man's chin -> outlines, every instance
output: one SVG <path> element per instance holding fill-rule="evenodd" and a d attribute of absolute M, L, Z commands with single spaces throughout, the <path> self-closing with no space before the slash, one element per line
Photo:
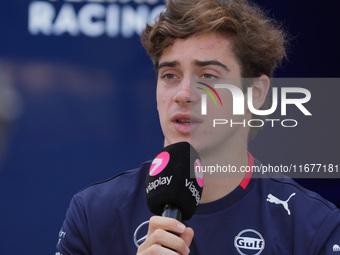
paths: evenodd
<path fill-rule="evenodd" d="M 190 137 L 181 137 L 181 138 L 165 139 L 164 143 L 164 147 L 168 146 L 169 145 L 181 142 L 186 142 L 191 143 L 190 141 Z"/>

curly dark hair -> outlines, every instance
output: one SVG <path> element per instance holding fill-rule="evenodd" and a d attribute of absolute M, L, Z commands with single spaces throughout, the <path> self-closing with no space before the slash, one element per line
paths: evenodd
<path fill-rule="evenodd" d="M 165 49 L 173 44 L 175 40 L 179 38 L 184 39 L 194 35 L 212 32 L 215 32 L 225 36 L 231 41 L 232 46 L 232 50 L 240 66 L 242 78 L 255 78 L 264 74 L 272 78 L 275 69 L 281 64 L 286 55 L 287 38 L 286 34 L 276 20 L 269 18 L 267 14 L 262 9 L 252 2 L 245 0 L 168 0 L 165 11 L 159 15 L 158 19 L 154 25 L 147 25 L 141 36 L 141 41 L 152 61 L 158 73 L 159 59 Z M 269 94 L 266 101 L 262 107 L 263 110 L 269 105 L 271 96 Z M 256 132 L 253 127 L 250 133 L 250 138 L 254 137 Z M 250 84 L 243 84 L 245 89 Z M 260 116 L 255 117 L 264 119 L 266 117 Z"/>

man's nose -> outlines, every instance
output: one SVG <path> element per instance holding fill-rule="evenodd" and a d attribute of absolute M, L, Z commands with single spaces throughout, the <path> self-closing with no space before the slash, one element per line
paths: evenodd
<path fill-rule="evenodd" d="M 189 78 L 185 79 L 183 79 L 179 85 L 178 91 L 177 92 L 174 98 L 174 100 L 176 103 L 185 105 L 187 104 L 189 105 L 196 102 L 197 100 L 198 95 L 195 94 L 198 94 L 193 92 L 195 92 L 195 88 L 194 84 L 193 79 Z"/>

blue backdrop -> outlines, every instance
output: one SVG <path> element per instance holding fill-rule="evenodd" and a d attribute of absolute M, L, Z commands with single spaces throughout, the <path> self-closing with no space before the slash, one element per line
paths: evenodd
<path fill-rule="evenodd" d="M 72 195 L 93 182 L 108 178 L 124 170 L 137 167 L 143 161 L 153 158 L 162 146 L 163 142 L 156 109 L 155 94 L 156 81 L 152 65 L 139 41 L 139 35 L 145 23 L 152 21 L 154 16 L 163 8 L 164 2 L 160 0 L 120 0 L 115 1 L 75 0 L 2 0 L 0 4 L 0 238 L 1 254 L 54 254 L 57 237 Z M 281 70 L 275 74 L 279 77 L 339 77 L 340 42 L 338 34 L 340 27 L 338 17 L 340 3 L 335 0 L 318 1 L 314 0 L 287 1 L 257 0 L 260 5 L 265 7 L 290 33 L 293 40 L 289 52 L 289 59 Z M 250 150 L 264 162 L 283 162 L 314 163 L 310 160 L 317 158 L 329 163 L 339 164 L 338 154 L 339 130 L 338 112 L 340 87 L 335 87 L 330 91 L 321 90 L 324 101 L 317 101 L 318 116 L 322 118 L 319 124 L 303 130 L 261 132 L 257 140 L 251 143 Z M 340 206 L 339 179 L 313 180 L 298 180 Z"/>

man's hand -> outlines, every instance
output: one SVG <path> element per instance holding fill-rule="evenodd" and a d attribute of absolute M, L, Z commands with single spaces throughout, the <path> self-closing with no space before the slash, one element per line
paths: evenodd
<path fill-rule="evenodd" d="M 175 219 L 164 217 L 156 216 L 150 217 L 149 226 L 147 237 L 144 243 L 138 248 L 137 254 L 142 255 L 152 254 L 163 255 L 175 255 L 177 254 L 186 255 L 190 253 L 189 247 L 194 235 L 193 230 Z M 179 233 L 179 236 L 177 236 L 169 232 Z"/>

